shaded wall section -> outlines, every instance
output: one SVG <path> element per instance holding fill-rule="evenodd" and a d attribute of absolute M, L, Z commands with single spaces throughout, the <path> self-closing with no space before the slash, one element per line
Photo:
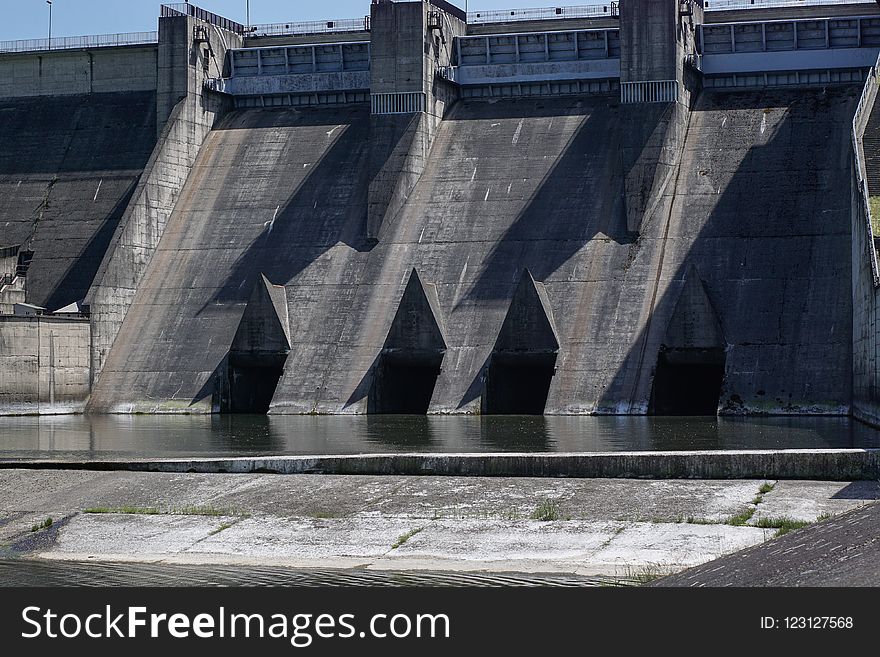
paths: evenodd
<path fill-rule="evenodd" d="M 52 97 L 0 99 L 0 246 L 21 245 L 35 254 L 27 277 L 27 302 L 54 310 L 84 298 L 94 278 L 112 236 L 151 153 L 156 140 L 155 91 Z"/>

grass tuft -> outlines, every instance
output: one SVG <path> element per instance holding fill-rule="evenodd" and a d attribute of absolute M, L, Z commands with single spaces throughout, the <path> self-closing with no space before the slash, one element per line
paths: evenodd
<path fill-rule="evenodd" d="M 761 518 L 755 524 L 756 527 L 766 529 L 777 529 L 776 537 L 782 536 L 790 532 L 814 524 L 808 521 L 802 521 L 784 517 L 778 518 Z"/>
<path fill-rule="evenodd" d="M 407 542 L 414 536 L 424 530 L 424 527 L 423 527 L 413 529 L 398 537 L 398 538 L 392 546 L 392 550 L 397 549 L 403 545 Z"/>
<path fill-rule="evenodd" d="M 741 513 L 733 516 L 728 519 L 726 523 L 733 526 L 745 526 L 748 522 L 754 515 L 757 510 L 753 508 L 749 508 Z"/>
<path fill-rule="evenodd" d="M 545 499 L 538 505 L 531 515 L 531 519 L 545 522 L 561 520 L 562 516 L 559 508 L 555 501 L 549 499 Z"/>
<path fill-rule="evenodd" d="M 42 523 L 36 524 L 32 526 L 31 531 L 33 533 L 46 529 L 50 528 L 53 524 L 53 519 L 50 517 L 45 519 Z"/>
<path fill-rule="evenodd" d="M 766 482 L 760 486 L 759 490 L 759 494 L 764 495 L 773 491 L 776 485 Z"/>

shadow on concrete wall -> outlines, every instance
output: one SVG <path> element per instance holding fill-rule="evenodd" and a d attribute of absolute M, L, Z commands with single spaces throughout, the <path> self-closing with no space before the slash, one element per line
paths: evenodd
<path fill-rule="evenodd" d="M 663 271 L 655 272 L 645 291 L 649 296 L 660 278 L 672 276 L 668 289 L 656 299 L 646 326 L 639 333 L 599 403 L 599 413 L 646 413 L 658 359 L 674 307 L 679 298 L 689 269 L 698 273 L 719 316 L 727 346 L 726 372 L 719 405 L 724 412 L 738 412 L 744 404 L 771 412 L 798 412 L 812 404 L 849 405 L 851 365 L 851 323 L 848 128 L 857 94 L 852 88 L 829 88 L 822 91 L 775 91 L 702 94 L 693 117 L 672 214 L 670 239 L 658 248 L 666 248 Z M 670 220 L 667 214 L 653 221 Z"/>
<path fill-rule="evenodd" d="M 510 298 L 524 268 L 528 268 L 536 280 L 545 281 L 591 240 L 600 237 L 622 244 L 631 243 L 635 238 L 626 229 L 623 182 L 620 157 L 621 131 L 617 128 L 618 112 L 615 104 L 595 101 L 588 105 L 589 111 L 533 194 L 492 249 L 484 263 L 478 278 L 459 304 L 464 301 Z M 479 113 L 479 118 L 515 118 L 524 116 L 529 119 L 560 116 L 561 106 L 550 101 L 545 105 L 532 103 L 526 108 L 515 102 L 494 104 Z M 526 157 L 528 152 L 498 153 L 498 158 Z"/>
<path fill-rule="evenodd" d="M 261 272 L 276 284 L 285 285 L 329 249 L 341 242 L 358 251 L 368 251 L 371 247 L 364 238 L 363 229 L 366 212 L 368 180 L 367 156 L 368 152 L 369 120 L 367 108 L 344 108 L 336 111 L 244 110 L 248 112 L 278 112 L 281 119 L 271 127 L 327 126 L 329 130 L 344 124 L 344 129 L 282 206 L 275 220 L 263 230 L 262 234 L 241 252 L 220 290 L 203 309 L 214 303 L 236 303 L 245 302 Z M 225 121 L 218 129 L 229 129 L 231 121 Z"/>
<path fill-rule="evenodd" d="M 28 302 L 54 309 L 83 298 L 92 282 L 118 222 L 123 214 L 156 142 L 156 92 L 131 92 L 0 100 L 0 245 L 25 244 L 35 252 L 28 282 Z"/>

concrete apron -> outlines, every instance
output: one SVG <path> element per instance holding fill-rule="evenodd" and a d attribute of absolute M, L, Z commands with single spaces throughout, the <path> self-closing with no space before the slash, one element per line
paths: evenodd
<path fill-rule="evenodd" d="M 790 479 L 828 481 L 859 481 L 880 479 L 880 449 L 808 449 L 803 450 L 682 451 L 672 452 L 631 452 L 580 454 L 566 453 L 541 454 L 507 453 L 483 454 L 380 454 L 333 456 L 272 456 L 266 457 L 106 460 L 24 460 L 0 462 L 0 469 L 30 469 L 194 473 L 242 473 L 419 476 L 542 477 L 674 479 Z"/>
<path fill-rule="evenodd" d="M 486 478 L 302 475 L 105 472 L 8 469 L 0 472 L 0 557 L 68 561 L 209 564 L 365 571 L 423 571 L 552 573 L 646 579 L 687 568 L 774 538 L 783 519 L 808 523 L 857 508 L 880 498 L 877 482 L 724 481 L 498 477 Z"/>

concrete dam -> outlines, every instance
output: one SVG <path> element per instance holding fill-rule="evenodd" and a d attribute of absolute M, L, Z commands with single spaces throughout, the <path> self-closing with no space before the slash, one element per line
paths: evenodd
<path fill-rule="evenodd" d="M 7 47 L 0 60 L 0 413 L 72 413 L 851 415 L 874 423 L 879 417 L 876 307 L 880 280 L 874 246 L 870 180 L 880 174 L 872 143 L 880 22 L 877 4 L 625 0 L 607 5 L 468 14 L 444 0 L 372 3 L 367 18 L 308 27 L 296 24 L 246 27 L 191 5 L 163 5 L 158 33 L 131 43 L 80 43 L 60 49 Z"/>

